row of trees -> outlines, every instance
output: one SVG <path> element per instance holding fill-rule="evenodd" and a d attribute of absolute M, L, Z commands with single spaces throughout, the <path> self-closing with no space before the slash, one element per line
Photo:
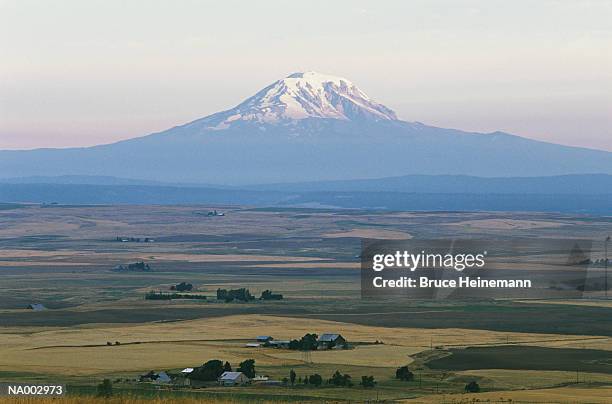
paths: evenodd
<path fill-rule="evenodd" d="M 230 302 L 235 300 L 240 301 L 246 302 L 250 301 L 255 300 L 255 296 L 250 293 L 249 289 L 244 288 L 234 289 L 224 289 L 218 288 L 216 293 L 217 295 L 217 300 L 221 300 L 226 302 Z M 284 295 L 280 294 L 275 294 L 270 290 L 266 290 L 261 293 L 260 300 L 282 300 Z"/>
<path fill-rule="evenodd" d="M 206 300 L 207 297 L 205 295 L 193 294 L 169 293 L 163 293 L 160 291 L 158 292 L 154 291 L 150 291 L 145 294 L 145 300 L 166 300 L 185 299 Z"/>
<path fill-rule="evenodd" d="M 192 379 L 202 381 L 216 381 L 225 371 L 232 371 L 232 366 L 227 360 L 225 363 L 220 360 L 214 359 L 215 360 L 210 360 L 198 367 L 194 368 L 193 372 L 188 377 Z M 236 371 L 244 373 L 248 378 L 255 378 L 255 359 L 248 359 L 240 363 Z"/>
<path fill-rule="evenodd" d="M 274 293 L 270 290 L 264 290 L 261 295 L 260 300 L 281 300 L 283 299 L 283 295 L 281 294 L 276 294 Z"/>
<path fill-rule="evenodd" d="M 219 288 L 217 291 L 217 300 L 222 300 L 226 302 L 230 302 L 236 300 L 246 302 L 250 301 L 256 298 L 251 294 L 249 290 L 245 288 L 233 289 L 228 290 Z"/>
<path fill-rule="evenodd" d="M 128 271 L 145 272 L 149 272 L 151 271 L 151 267 L 147 264 L 141 261 L 141 262 L 130 263 L 126 265 L 121 264 L 113 268 L 114 271 Z"/>
<path fill-rule="evenodd" d="M 232 366 L 227 360 L 224 364 L 221 360 L 211 360 L 196 368 L 189 376 L 192 379 L 203 381 L 216 381 L 225 371 L 232 371 Z M 290 369 L 289 378 L 283 378 L 283 383 L 289 383 L 293 386 L 296 384 L 310 385 L 316 387 L 320 387 L 323 383 L 323 379 L 321 375 L 317 373 L 303 377 L 298 377 L 294 369 Z M 353 387 L 352 377 L 350 375 L 341 373 L 337 370 L 327 381 L 328 385 L 339 387 Z M 249 359 L 240 363 L 236 371 L 244 373 L 248 378 L 255 378 L 255 359 Z M 109 397 L 113 394 L 113 388 L 110 379 L 105 379 L 97 387 L 98 396 Z M 396 379 L 404 381 L 410 381 L 414 380 L 414 375 L 406 365 L 396 369 Z M 375 387 L 377 383 L 373 376 L 362 376 L 359 385 L 365 388 L 371 388 Z M 480 392 L 480 386 L 476 381 L 472 381 L 464 387 L 465 392 L 470 393 L 476 393 Z"/>
<path fill-rule="evenodd" d="M 293 387 L 296 383 L 298 384 L 311 385 L 317 387 L 321 386 L 323 384 L 323 380 L 322 376 L 316 373 L 314 374 L 305 376 L 304 378 L 300 377 L 298 379 L 296 372 L 292 369 L 289 374 L 289 378 L 282 379 L 285 383 L 289 382 Z M 353 385 L 351 376 L 347 374 L 343 374 L 337 371 L 327 380 L 327 384 L 339 387 L 352 387 Z M 373 376 L 362 376 L 361 379 L 360 385 L 365 388 L 369 388 L 374 387 L 377 383 Z"/>
<path fill-rule="evenodd" d="M 318 339 L 318 335 L 315 333 L 307 333 L 302 337 L 298 340 L 299 339 L 290 340 L 288 348 L 291 350 L 310 351 L 317 350 L 319 344 Z M 337 344 L 334 342 L 326 342 L 326 348 L 329 349 L 334 348 Z M 344 342 L 340 344 L 343 349 L 349 349 L 348 343 Z"/>

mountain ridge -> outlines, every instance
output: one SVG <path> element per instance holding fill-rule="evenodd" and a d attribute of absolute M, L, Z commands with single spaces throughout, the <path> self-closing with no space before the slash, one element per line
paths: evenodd
<path fill-rule="evenodd" d="M 372 100 L 347 79 L 313 73 L 300 73 L 273 83 L 235 107 L 161 132 L 108 144 L 82 148 L 54 149 L 37 149 L 25 151 L 0 151 L 0 178 L 48 175 L 90 175 L 140 178 L 160 182 L 185 182 L 230 185 L 252 185 L 264 183 L 344 180 L 411 175 L 466 175 L 484 177 L 544 176 L 591 173 L 612 174 L 612 152 L 558 145 L 500 132 L 486 134 L 434 127 L 420 123 L 398 120 L 393 111 Z"/>

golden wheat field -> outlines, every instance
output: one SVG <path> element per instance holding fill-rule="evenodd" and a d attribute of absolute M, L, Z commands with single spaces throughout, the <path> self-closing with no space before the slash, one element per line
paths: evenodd
<path fill-rule="evenodd" d="M 0 267 L 3 277 L 0 299 L 0 374 L 5 380 L 34 382 L 49 381 L 66 383 L 70 396 L 65 399 L 0 399 L 0 403 L 106 403 L 113 404 L 223 402 L 324 402 L 409 399 L 424 403 L 511 400 L 518 402 L 606 402 L 612 391 L 594 386 L 612 385 L 612 377 L 601 364 L 600 373 L 579 373 L 579 385 L 573 371 L 488 369 L 477 367 L 456 371 L 429 367 L 429 362 L 453 354 L 455 348 L 515 345 L 612 351 L 612 339 L 605 327 L 610 304 L 602 300 L 478 301 L 371 301 L 360 298 L 360 237 L 399 239 L 432 235 L 449 239 L 461 234 L 484 238 L 513 233 L 538 237 L 563 237 L 570 227 L 585 238 L 600 238 L 609 221 L 587 221 L 541 214 L 516 215 L 483 213 L 373 213 L 337 211 L 259 211 L 246 208 L 218 208 L 228 214 L 222 218 L 205 218 L 208 207 L 103 207 L 19 208 L 0 218 Z M 258 373 L 280 381 L 294 369 L 301 378 L 317 373 L 327 380 L 337 371 L 350 375 L 354 384 L 351 388 L 301 386 L 250 386 L 238 389 L 211 384 L 202 389 L 165 388 L 135 381 L 140 374 L 153 370 L 175 375 L 181 368 L 199 366 L 212 358 L 230 362 L 234 369 L 245 359 L 255 359 Z M 245 348 L 257 335 L 271 335 L 277 340 L 298 339 L 307 333 L 339 333 L 349 341 L 353 349 L 304 352 L 269 348 Z M 216 289 L 248 288 L 256 298 L 264 289 L 283 294 L 283 301 L 224 302 L 216 299 Z M 192 284 L 195 292 L 208 296 L 206 300 L 153 301 L 143 298 L 148 291 L 167 291 L 182 281 Z M 95 394 L 96 386 L 104 378 L 112 380 L 116 395 L 107 400 L 80 394 Z M 113 267 L 140 259 L 151 265 L 151 272 L 116 272 Z M 407 383 L 395 379 L 396 368 L 406 365 L 419 377 Z M 469 381 L 477 381 L 484 392 L 479 394 L 461 394 Z M 154 237 L 156 242 L 120 242 L 119 236 Z M 522 270 L 547 269 L 545 265 L 529 256 Z M 367 390 L 358 384 L 365 375 L 376 377 L 377 387 Z M 48 309 L 40 312 L 25 309 L 29 303 L 44 303 Z"/>
<path fill-rule="evenodd" d="M 37 331 L 30 328 L 27 333 L 15 333 L 15 329 L 0 330 L 0 370 L 45 372 L 68 375 L 91 375 L 159 368 L 179 368 L 201 363 L 220 356 L 233 362 L 253 358 L 263 365 L 293 365 L 302 361 L 301 354 L 291 351 L 261 348 L 244 348 L 245 342 L 254 339 L 254 330 L 262 330 L 280 340 L 298 338 L 308 332 L 339 332 L 350 341 L 368 343 L 383 341 L 382 345 L 359 345 L 348 351 L 316 351 L 311 354 L 312 363 L 329 363 L 351 365 L 369 365 L 377 358 L 386 357 L 385 366 L 397 366 L 412 362 L 410 355 L 429 349 L 434 345 L 452 347 L 487 344 L 517 343 L 546 346 L 595 345 L 600 349 L 612 349 L 610 338 L 587 336 L 563 336 L 551 334 L 515 333 L 462 329 L 422 329 L 378 327 L 331 321 L 301 318 L 259 315 L 235 315 L 223 317 L 164 323 L 152 323 L 132 325 L 95 325 Z M 106 342 L 117 342 L 121 345 L 108 347 Z"/>

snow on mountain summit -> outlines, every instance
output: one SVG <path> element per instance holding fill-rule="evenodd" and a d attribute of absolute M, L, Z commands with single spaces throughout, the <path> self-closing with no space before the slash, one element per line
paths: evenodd
<path fill-rule="evenodd" d="M 270 85 L 232 109 L 205 118 L 206 121 L 212 124 L 209 129 L 224 129 L 238 121 L 249 121 L 259 123 L 281 123 L 310 118 L 323 118 L 345 120 L 397 120 L 395 113 L 388 108 L 371 100 L 368 96 L 350 81 L 344 78 L 312 72 L 292 74 Z"/>

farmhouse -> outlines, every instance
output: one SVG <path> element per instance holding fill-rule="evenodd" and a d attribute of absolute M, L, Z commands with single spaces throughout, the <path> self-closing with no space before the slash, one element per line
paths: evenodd
<path fill-rule="evenodd" d="M 33 303 L 28 305 L 27 308 L 28 309 L 35 311 L 41 311 L 46 310 L 46 307 L 42 304 L 37 303 Z"/>
<path fill-rule="evenodd" d="M 224 372 L 218 379 L 219 385 L 226 386 L 239 386 L 247 384 L 251 381 L 249 378 L 241 372 Z"/>
<path fill-rule="evenodd" d="M 159 384 L 164 384 L 172 382 L 170 376 L 164 371 L 162 371 L 157 374 L 157 378 L 154 381 L 154 383 Z"/>
<path fill-rule="evenodd" d="M 256 338 L 257 342 L 263 343 L 272 341 L 274 338 L 271 336 L 257 336 Z"/>
<path fill-rule="evenodd" d="M 333 348 L 337 346 L 343 346 L 346 342 L 345 338 L 343 338 L 340 334 L 334 333 L 323 333 L 317 340 L 318 345 L 317 349 L 323 350 L 324 349 L 329 349 Z"/>

